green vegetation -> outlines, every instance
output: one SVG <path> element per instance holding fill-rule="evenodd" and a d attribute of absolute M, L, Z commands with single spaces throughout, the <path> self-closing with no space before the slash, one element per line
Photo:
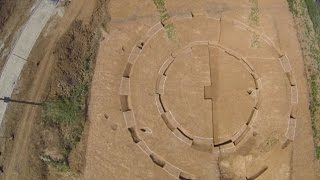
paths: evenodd
<path fill-rule="evenodd" d="M 259 48 L 259 44 L 260 36 L 256 34 L 254 34 L 252 39 L 251 42 L 251 47 L 254 48 Z"/>
<path fill-rule="evenodd" d="M 50 89 L 47 95 L 47 99 L 43 104 L 41 114 L 41 121 L 39 122 L 40 132 L 36 134 L 41 136 L 41 142 L 39 154 L 41 160 L 45 163 L 46 167 L 54 167 L 49 169 L 49 173 L 53 172 L 54 176 L 80 177 L 83 172 L 85 164 L 85 144 L 82 139 L 84 127 L 86 126 L 87 110 L 87 99 L 89 95 L 89 88 L 91 83 L 100 41 L 102 36 L 101 28 L 107 29 L 106 26 L 110 19 L 107 9 L 108 0 L 98 0 L 94 11 L 89 22 L 83 22 L 82 18 L 76 18 L 70 25 L 67 31 L 63 34 L 59 38 L 53 52 L 55 59 L 55 66 L 52 71 L 52 77 L 48 83 Z M 70 179 L 79 179 L 77 178 L 67 178 Z"/>
<path fill-rule="evenodd" d="M 311 120 L 313 132 L 314 139 L 318 137 L 318 131 L 316 123 L 317 122 L 317 118 L 316 113 L 318 109 L 319 105 L 318 100 L 318 87 L 316 77 L 317 76 L 313 75 L 311 77 L 311 96 L 310 107 L 309 107 L 311 114 Z"/>
<path fill-rule="evenodd" d="M 61 148 L 58 153 L 63 154 L 64 160 L 55 161 L 51 159 L 44 161 L 49 165 L 61 171 L 69 170 L 69 156 L 72 150 L 74 150 L 81 139 L 86 120 L 87 106 L 86 102 L 89 92 L 89 84 L 91 80 L 93 70 L 95 61 L 95 56 L 98 45 L 97 37 L 99 33 L 94 36 L 92 30 L 83 26 L 80 22 L 75 22 L 67 33 L 63 37 L 58 48 L 56 53 L 59 54 L 57 62 L 59 69 L 55 71 L 51 86 L 54 90 L 49 91 L 48 100 L 43 104 L 42 111 L 42 118 L 45 129 L 54 129 L 58 130 L 59 140 L 60 142 L 58 146 Z M 73 34 L 77 35 L 79 39 L 83 39 L 83 41 L 74 41 Z M 80 50 L 84 52 L 81 56 L 76 52 Z M 75 53 L 65 50 L 72 49 Z M 68 71 L 68 74 L 60 73 Z M 84 41 L 89 43 L 81 43 Z M 63 85 L 63 89 L 59 87 Z"/>
<path fill-rule="evenodd" d="M 175 37 L 175 28 L 172 22 L 171 24 L 169 24 L 165 26 L 168 38 L 170 39 L 174 39 Z"/>
<path fill-rule="evenodd" d="M 316 146 L 316 153 L 317 159 L 320 159 L 320 146 Z"/>
<path fill-rule="evenodd" d="M 69 96 L 64 96 L 56 97 L 53 99 L 44 103 L 42 113 L 43 119 L 48 126 L 55 127 L 63 131 L 63 140 L 64 156 L 68 157 L 71 151 L 80 141 L 85 122 L 86 104 L 86 98 L 88 94 L 88 86 L 85 84 L 76 85 Z M 62 161 L 56 161 L 47 158 L 46 162 L 50 165 L 54 166 L 60 171 L 65 171 L 69 169 L 68 161 L 66 159 Z"/>
<path fill-rule="evenodd" d="M 164 0 L 153 0 L 155 5 L 156 5 L 158 11 L 160 15 L 161 22 L 162 22 L 170 18 L 170 16 L 166 9 Z"/>
<path fill-rule="evenodd" d="M 318 145 L 317 145 L 320 140 L 318 123 L 319 123 L 318 119 L 319 119 L 318 113 L 320 105 L 319 102 L 319 80 L 318 78 L 320 74 L 320 52 L 318 48 L 315 48 L 316 44 L 319 48 L 320 42 L 320 11 L 316 4 L 314 0 L 304 0 L 308 11 L 309 16 L 312 22 L 315 33 L 316 38 L 316 42 L 310 45 L 311 57 L 314 59 L 315 63 L 315 70 L 311 75 L 311 99 L 310 106 L 311 118 L 313 133 L 315 144 L 316 153 L 317 159 L 320 159 L 320 146 Z"/>
<path fill-rule="evenodd" d="M 70 171 L 68 170 L 70 169 L 69 166 L 68 162 L 64 159 L 65 160 L 53 160 L 51 157 L 47 156 L 41 156 L 40 158 L 45 162 L 50 165 L 54 167 L 58 170 L 62 172 Z"/>
<path fill-rule="evenodd" d="M 256 26 L 259 25 L 259 13 L 258 0 L 250 0 L 251 6 L 251 12 L 250 10 L 249 20 L 251 24 L 252 25 Z"/>
<path fill-rule="evenodd" d="M 170 16 L 165 6 L 165 1 L 163 0 L 153 0 L 153 1 L 157 8 L 158 12 L 159 13 L 161 22 L 163 23 L 170 18 Z M 174 40 L 175 36 L 175 28 L 173 24 L 174 23 L 170 23 L 166 25 L 165 26 L 165 27 L 168 38 Z"/>
<path fill-rule="evenodd" d="M 299 13 L 298 12 L 296 8 L 296 0 L 287 0 L 289 7 L 289 9 L 294 16 L 295 16 Z"/>
<path fill-rule="evenodd" d="M 320 104 L 319 91 L 320 85 L 319 87 L 320 78 L 319 80 L 320 72 L 320 53 L 319 49 L 320 41 L 320 11 L 316 4 L 314 0 L 287 0 L 290 10 L 295 18 L 302 18 L 304 23 L 304 42 L 307 49 L 305 53 L 307 58 L 311 59 L 311 64 L 307 65 L 308 73 L 308 78 L 310 89 L 310 103 L 309 107 L 311 115 L 311 123 L 313 132 L 313 136 L 315 145 L 315 150 L 317 159 L 320 159 L 320 147 L 318 144 L 320 143 L 319 116 L 319 110 Z M 308 25 L 309 17 L 312 23 L 311 25 Z M 314 35 L 310 32 L 314 31 Z"/>
<path fill-rule="evenodd" d="M 249 16 L 249 22 L 251 26 L 259 26 L 259 9 L 258 0 L 250 0 L 251 6 L 251 8 Z M 259 46 L 259 37 L 260 39 L 259 35 L 255 34 L 254 35 L 251 41 L 251 47 L 254 48 L 258 48 Z"/>
<path fill-rule="evenodd" d="M 304 0 L 307 7 L 310 18 L 313 24 L 313 27 L 316 33 L 318 44 L 320 44 L 320 11 L 318 6 L 317 8 L 316 2 L 313 0 Z"/>
<path fill-rule="evenodd" d="M 87 85 L 81 84 L 77 85 L 72 91 L 70 96 L 63 96 L 44 103 L 43 110 L 43 118 L 46 122 L 46 123 L 58 125 L 57 124 L 63 123 L 67 124 L 76 123 L 83 120 L 85 117 L 85 99 L 88 92 L 88 88 Z"/>

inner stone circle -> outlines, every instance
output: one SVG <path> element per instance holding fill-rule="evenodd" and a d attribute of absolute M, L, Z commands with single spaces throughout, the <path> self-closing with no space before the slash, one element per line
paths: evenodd
<path fill-rule="evenodd" d="M 165 89 L 157 92 L 161 97 L 161 102 L 164 107 L 160 112 L 168 111 L 170 115 L 163 119 L 171 118 L 179 124 L 179 130 L 190 136 L 197 136 L 212 142 L 216 146 L 226 143 L 231 143 L 233 138 L 246 124 L 252 118 L 251 114 L 257 100 L 258 90 L 255 86 L 255 81 L 250 68 L 241 57 L 235 57 L 219 46 L 206 44 L 205 42 L 194 42 L 193 45 L 188 46 L 176 54 L 174 59 L 168 60 L 172 63 L 167 62 L 161 67 L 165 69 L 165 73 L 160 75 L 158 82 L 159 89 Z M 165 78 L 165 82 L 160 79 Z"/>

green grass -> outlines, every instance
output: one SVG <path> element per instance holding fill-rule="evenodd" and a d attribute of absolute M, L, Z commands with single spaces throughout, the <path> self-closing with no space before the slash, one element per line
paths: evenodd
<path fill-rule="evenodd" d="M 260 38 L 259 35 L 255 34 L 254 34 L 252 39 L 251 42 L 251 48 L 259 48 L 260 46 L 259 42 Z"/>
<path fill-rule="evenodd" d="M 60 171 L 63 172 L 69 171 L 70 169 L 68 162 L 64 160 L 65 161 L 53 161 L 49 163 L 49 164 L 53 166 Z"/>
<path fill-rule="evenodd" d="M 51 81 L 52 88 L 48 93 L 48 99 L 43 104 L 41 114 L 41 126 L 45 130 L 54 134 L 58 142 L 52 144 L 50 139 L 44 138 L 44 141 L 49 140 L 48 143 L 44 143 L 45 147 L 41 145 L 39 148 L 56 147 L 57 154 L 62 155 L 61 159 L 52 158 L 51 154 L 47 156 L 43 156 L 40 150 L 40 157 L 47 165 L 60 171 L 78 174 L 78 172 L 74 172 L 69 166 L 70 153 L 74 150 L 83 157 L 83 146 L 76 147 L 81 140 L 86 122 L 87 114 L 87 98 L 89 94 L 89 86 L 91 82 L 97 53 L 101 36 L 101 27 L 107 30 L 106 24 L 109 22 L 110 18 L 106 9 L 108 1 L 98 0 L 97 9 L 90 20 L 90 26 L 85 25 L 82 20 L 76 20 L 64 34 L 60 39 L 55 50 L 57 64 L 62 64 L 52 71 L 53 77 Z M 81 53 L 76 52 L 70 54 L 69 48 L 81 49 Z M 83 158 L 76 157 L 77 163 L 84 164 Z M 74 41 L 75 33 L 82 41 Z M 60 88 L 60 85 L 63 86 L 63 92 Z M 102 13 L 103 19 L 99 18 Z M 62 73 L 67 71 L 69 73 Z"/>
<path fill-rule="evenodd" d="M 251 26 L 259 26 L 259 7 L 258 0 L 250 0 L 251 6 L 251 8 L 249 16 L 249 22 Z M 259 46 L 259 36 L 256 34 L 255 33 L 251 41 L 251 48 L 258 48 Z"/>
<path fill-rule="evenodd" d="M 61 172 L 66 172 L 70 170 L 69 164 L 68 163 L 66 159 L 62 160 L 54 160 L 48 156 L 41 156 L 40 159 L 41 159 L 49 165 L 53 166 L 54 167 Z"/>
<path fill-rule="evenodd" d="M 320 146 L 316 146 L 316 153 L 317 159 L 320 159 Z"/>
<path fill-rule="evenodd" d="M 310 18 L 313 24 L 313 27 L 316 33 L 317 38 L 318 42 L 319 45 L 320 43 L 320 12 L 319 7 L 317 5 L 314 0 L 304 0 L 307 7 Z"/>
<path fill-rule="evenodd" d="M 45 102 L 42 110 L 42 115 L 44 122 L 48 125 L 59 129 L 60 131 L 63 130 L 62 136 L 63 140 L 64 156 L 68 157 L 71 151 L 76 145 L 80 141 L 82 133 L 85 120 L 86 106 L 86 98 L 88 94 L 88 85 L 81 83 L 74 87 L 69 96 L 56 97 L 56 98 L 49 101 Z M 67 159 L 60 161 L 54 161 L 48 157 L 44 157 L 45 161 L 48 164 L 53 166 L 60 171 L 66 171 L 69 169 L 69 165 Z"/>
<path fill-rule="evenodd" d="M 298 12 L 296 8 L 296 0 L 287 0 L 289 7 L 289 9 L 294 16 L 295 16 L 299 13 Z"/>
<path fill-rule="evenodd" d="M 304 0 L 310 19 L 311 19 L 316 36 L 315 43 L 310 45 L 311 57 L 314 59 L 315 63 L 315 67 L 316 71 L 311 74 L 311 100 L 310 104 L 311 120 L 313 133 L 315 144 L 316 144 L 320 141 L 318 125 L 319 121 L 318 122 L 319 117 L 318 114 L 320 105 L 319 102 L 319 83 L 318 85 L 319 80 L 318 78 L 320 74 L 320 53 L 318 49 L 318 48 L 315 48 L 316 44 L 319 48 L 320 43 L 320 11 L 314 0 Z M 315 145 L 315 148 L 317 159 L 320 159 L 320 146 Z M 308 31 L 309 33 L 310 31 L 310 27 L 307 27 Z"/>
<path fill-rule="evenodd" d="M 165 27 L 166 29 L 167 35 L 169 39 L 174 39 L 175 37 L 175 28 L 173 24 L 171 24 L 173 23 L 169 24 Z"/>
<path fill-rule="evenodd" d="M 44 118 L 46 122 L 56 124 L 63 123 L 67 123 L 69 124 L 74 122 L 78 120 L 81 116 L 81 109 L 77 103 L 70 98 L 68 97 L 59 97 L 58 99 L 48 102 L 45 103 L 44 108 Z"/>
<path fill-rule="evenodd" d="M 313 133 L 313 136 L 315 140 L 318 140 L 318 136 L 317 121 L 317 112 L 319 107 L 318 98 L 318 89 L 317 80 L 315 75 L 312 75 L 311 78 L 311 96 L 310 107 L 309 107 L 311 115 L 311 121 Z"/>
<path fill-rule="evenodd" d="M 83 84 L 78 84 L 72 91 L 70 96 L 62 96 L 44 103 L 42 114 L 43 118 L 44 119 L 46 123 L 53 124 L 59 124 L 63 123 L 68 124 L 76 123 L 83 120 L 85 117 L 85 100 L 88 89 L 87 85 Z"/>
<path fill-rule="evenodd" d="M 154 3 L 157 8 L 158 14 L 159 12 L 161 22 L 163 22 L 169 19 L 170 17 L 170 16 L 165 6 L 165 1 L 163 0 L 153 0 Z M 171 23 L 169 24 L 164 27 L 166 31 L 167 35 L 169 39 L 174 40 L 175 38 L 175 28 L 173 24 L 174 23 Z"/>
<path fill-rule="evenodd" d="M 251 12 L 250 10 L 249 20 L 251 24 L 252 25 L 256 26 L 259 25 L 259 13 L 258 0 L 250 0 L 251 6 Z"/>
<path fill-rule="evenodd" d="M 164 0 L 153 0 L 154 4 L 155 4 L 160 15 L 161 22 L 162 22 L 170 18 L 170 16 L 166 9 Z"/>

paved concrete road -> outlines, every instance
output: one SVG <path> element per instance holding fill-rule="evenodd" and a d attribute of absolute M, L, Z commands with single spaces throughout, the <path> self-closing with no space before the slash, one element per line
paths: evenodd
<path fill-rule="evenodd" d="M 19 78 L 24 65 L 27 61 L 29 55 L 34 45 L 42 30 L 51 16 L 56 6 L 57 1 L 47 0 L 42 0 L 33 13 L 30 18 L 24 26 L 20 36 L 16 42 L 14 47 L 12 51 L 9 56 L 4 68 L 1 74 L 0 81 L 0 98 L 6 97 L 10 97 Z M 7 103 L 0 101 L 0 125 L 1 125 L 7 107 Z"/>

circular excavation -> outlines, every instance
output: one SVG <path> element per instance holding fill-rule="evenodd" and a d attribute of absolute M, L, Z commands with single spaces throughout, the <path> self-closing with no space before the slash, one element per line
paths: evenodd
<path fill-rule="evenodd" d="M 209 17 L 206 13 L 195 14 L 172 18 L 163 23 L 157 23 L 145 34 L 132 50 L 123 72 L 119 95 L 124 119 L 133 141 L 155 164 L 174 177 L 181 179 L 215 179 L 217 166 L 226 171 L 237 169 L 237 164 L 228 165 L 226 156 L 232 158 L 244 153 L 251 153 L 254 145 L 267 140 L 271 137 L 277 136 L 279 140 L 279 146 L 263 147 L 254 155 L 241 160 L 246 164 L 246 169 L 234 173 L 231 177 L 243 177 L 248 179 L 268 173 L 268 169 L 272 168 L 264 158 L 272 151 L 277 155 L 273 158 L 286 158 L 286 148 L 294 138 L 296 121 L 297 87 L 291 68 L 289 59 L 266 35 L 234 19 L 223 16 L 218 18 Z M 167 37 L 168 25 L 174 25 L 175 35 L 172 39 Z M 259 47 L 252 46 L 252 36 L 259 37 Z M 222 164 L 216 163 L 220 157 L 222 157 Z M 141 129 L 148 129 L 148 133 L 144 133 Z"/>

